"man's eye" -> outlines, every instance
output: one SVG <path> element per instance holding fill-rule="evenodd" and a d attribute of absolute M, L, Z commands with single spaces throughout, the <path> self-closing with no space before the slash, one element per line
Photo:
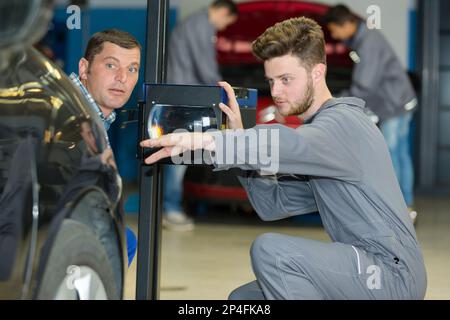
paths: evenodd
<path fill-rule="evenodd" d="M 282 83 L 285 84 L 289 84 L 289 83 L 291 80 L 291 78 L 282 78 Z"/>
<path fill-rule="evenodd" d="M 114 69 L 115 67 L 115 65 L 111 63 L 107 63 L 106 65 L 107 69 Z"/>
<path fill-rule="evenodd" d="M 134 73 L 138 72 L 138 68 L 134 67 L 130 67 L 129 70 L 129 72 Z"/>

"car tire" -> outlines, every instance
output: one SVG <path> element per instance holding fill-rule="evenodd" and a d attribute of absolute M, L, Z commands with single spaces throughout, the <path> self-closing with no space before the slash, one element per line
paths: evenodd
<path fill-rule="evenodd" d="M 66 218 L 61 225 L 60 229 L 52 247 L 37 293 L 37 299 L 49 300 L 60 299 L 64 300 L 79 299 L 110 299 L 114 300 L 121 299 L 122 291 L 122 284 L 116 284 L 113 269 L 106 253 L 105 249 L 96 235 L 88 226 L 80 222 Z"/>

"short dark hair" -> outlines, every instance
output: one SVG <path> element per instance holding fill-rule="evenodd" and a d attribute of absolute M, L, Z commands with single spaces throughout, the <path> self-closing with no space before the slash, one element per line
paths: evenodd
<path fill-rule="evenodd" d="M 311 70 L 314 65 L 321 63 L 326 64 L 326 57 L 324 35 L 322 29 L 318 23 L 311 19 L 304 17 L 293 18 L 280 22 L 269 28 L 252 43 L 252 49 L 254 54 L 259 60 L 263 61 L 289 54 L 291 54 L 301 59 L 303 65 L 307 70 Z"/>
<path fill-rule="evenodd" d="M 91 63 L 96 55 L 100 53 L 103 49 L 104 42 L 110 42 L 119 46 L 126 49 L 130 49 L 137 48 L 141 49 L 141 46 L 134 36 L 127 32 L 121 30 L 115 29 L 108 29 L 96 33 L 91 37 L 88 43 L 85 51 L 84 58 Z"/>
<path fill-rule="evenodd" d="M 236 4 L 231 0 L 216 0 L 211 3 L 210 7 L 217 8 L 221 8 L 223 7 L 228 9 L 231 15 L 238 15 L 238 8 Z"/>
<path fill-rule="evenodd" d="M 332 7 L 328 9 L 328 10 L 325 14 L 322 20 L 323 24 L 326 25 L 332 23 L 336 24 L 340 26 L 344 24 L 346 22 L 356 22 L 360 21 L 360 18 L 350 11 L 350 9 L 346 6 L 342 4 L 338 4 L 338 5 Z"/>

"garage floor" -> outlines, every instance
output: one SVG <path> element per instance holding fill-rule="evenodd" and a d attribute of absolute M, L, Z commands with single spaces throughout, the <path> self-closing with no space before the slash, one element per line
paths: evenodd
<path fill-rule="evenodd" d="M 226 299 L 229 293 L 235 288 L 254 279 L 250 265 L 249 250 L 252 241 L 259 235 L 266 232 L 276 232 L 324 241 L 330 241 L 316 217 L 307 217 L 284 222 L 262 222 L 252 214 L 233 213 L 217 208 L 205 215 L 196 217 L 196 230 L 189 232 L 176 232 L 163 230 L 160 299 L 201 299 L 205 300 Z M 428 287 L 426 299 L 450 299 L 450 198 L 428 197 L 421 197 L 416 199 L 416 207 L 419 213 L 416 230 L 424 252 L 428 278 Z M 135 291 L 136 258 L 128 271 L 125 293 L 125 299 L 134 299 Z M 137 215 L 127 215 L 128 225 L 137 232 Z"/>

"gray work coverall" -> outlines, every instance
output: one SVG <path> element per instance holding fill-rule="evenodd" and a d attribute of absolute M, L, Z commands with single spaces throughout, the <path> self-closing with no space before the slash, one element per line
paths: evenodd
<path fill-rule="evenodd" d="M 213 25 L 209 21 L 208 14 L 208 10 L 205 9 L 193 14 L 176 26 L 170 37 L 168 53 L 167 78 L 167 82 L 172 84 L 207 85 L 216 85 L 221 78 L 216 56 L 215 41 L 216 31 Z"/>
<path fill-rule="evenodd" d="M 387 147 L 380 131 L 363 112 L 365 102 L 357 98 L 334 98 L 329 100 L 299 128 L 295 129 L 280 125 L 260 125 L 248 130 L 212 133 L 216 143 L 216 151 L 210 155 L 216 171 L 236 167 L 244 170 L 239 178 L 254 208 L 262 219 L 269 221 L 307 213 L 319 212 L 325 229 L 333 242 L 327 243 L 296 237 L 272 233 L 260 235 L 251 246 L 251 262 L 257 280 L 237 289 L 230 295 L 230 299 L 423 299 L 426 291 L 426 273 L 420 246 L 397 181 Z M 232 161 L 226 160 L 225 147 L 238 137 L 250 135 L 253 129 L 258 134 L 266 129 L 276 130 L 280 136 L 275 147 L 279 148 L 278 175 L 260 175 L 265 166 L 261 163 L 251 164 L 246 159 L 263 147 L 272 148 L 273 140 L 260 138 L 256 145 L 234 144 L 235 152 Z"/>
<path fill-rule="evenodd" d="M 382 121 L 403 115 L 410 111 L 415 110 L 417 103 L 417 98 L 410 80 L 405 70 L 402 66 L 394 51 L 378 29 L 369 30 L 364 22 L 360 22 L 356 33 L 350 40 L 345 43 L 354 50 L 351 56 L 355 63 L 352 75 L 352 83 L 350 89 L 341 93 L 342 96 L 351 96 L 361 98 L 366 102 L 366 106 L 379 117 L 380 121 Z"/>

